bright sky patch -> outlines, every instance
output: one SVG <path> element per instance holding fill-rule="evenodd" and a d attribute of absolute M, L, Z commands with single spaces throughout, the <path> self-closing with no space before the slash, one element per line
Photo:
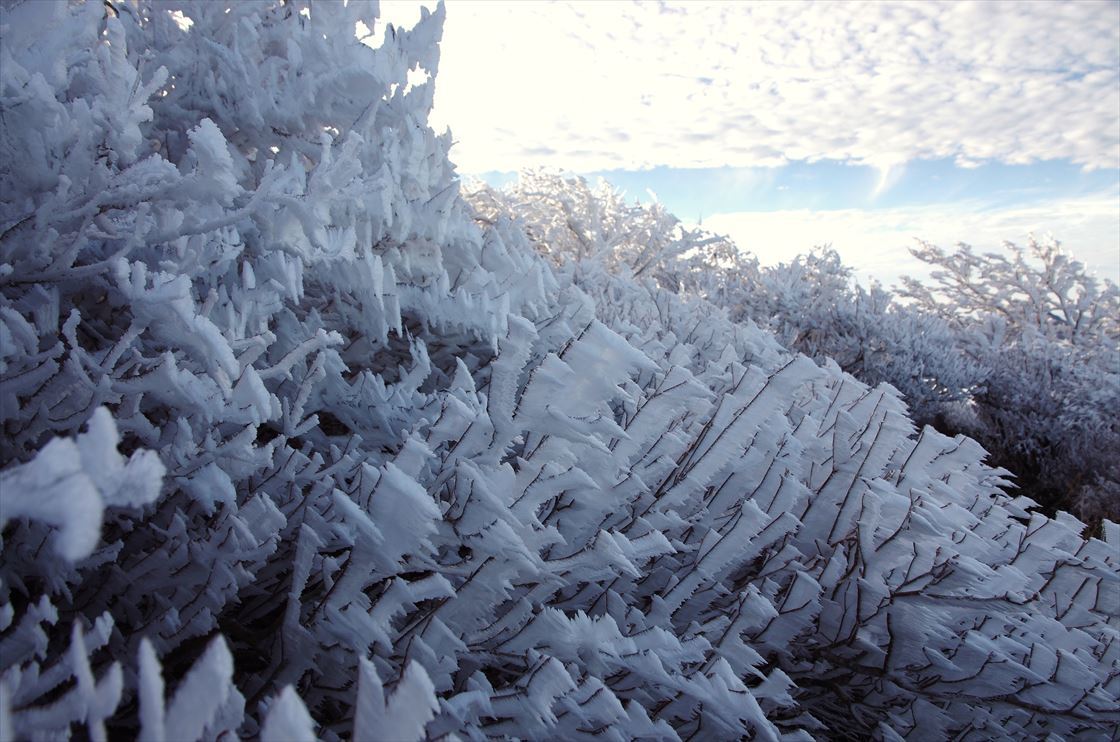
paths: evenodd
<path fill-rule="evenodd" d="M 456 143 L 451 156 L 464 174 L 509 172 L 528 167 L 554 167 L 608 179 L 638 198 L 651 189 L 679 217 L 695 221 L 716 213 L 908 209 L 938 205 L 942 214 L 1069 214 L 1069 201 L 1112 203 L 1111 225 L 1120 219 L 1120 2 L 732 2 L 728 3 L 520 2 L 449 0 L 433 123 L 451 127 Z M 1044 223 L 1078 255 L 1091 253 L 1105 276 L 1120 263 L 1117 229 L 1089 231 L 1082 219 L 1072 234 L 1067 219 Z M 409 26 L 419 17 L 416 1 L 382 3 L 388 21 Z M 980 231 L 1011 227 L 1002 217 Z M 864 256 L 853 250 L 846 258 L 859 265 Z M 1020 240 L 1022 228 L 1004 237 Z"/>

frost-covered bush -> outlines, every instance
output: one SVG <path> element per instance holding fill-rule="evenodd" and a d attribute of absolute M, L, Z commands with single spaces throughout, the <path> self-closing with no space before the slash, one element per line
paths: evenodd
<path fill-rule="evenodd" d="M 164 2 L 131 3 L 6 3 L 0 27 L 0 185 L 0 495 L 0 737 L 138 736 L 143 739 L 654 739 L 839 736 L 1105 737 L 1118 722 L 1117 531 L 1106 522 L 1106 542 L 1081 539 L 1079 521 L 1031 514 L 1029 500 L 1008 498 L 976 442 L 913 429 L 894 389 L 864 385 L 832 363 L 819 366 L 705 301 L 686 301 L 632 261 L 624 271 L 599 252 L 543 259 L 518 223 L 498 213 L 474 222 L 448 159 L 450 135 L 436 136 L 426 124 L 437 66 L 442 7 L 411 30 L 387 29 L 377 50 L 355 36 L 378 28 L 374 3 Z"/>
<path fill-rule="evenodd" d="M 832 359 L 846 371 L 868 384 L 889 383 L 902 393 L 914 418 L 947 429 L 971 420 L 971 402 L 974 392 L 987 378 L 986 370 L 961 348 L 950 325 L 941 317 L 898 303 L 890 293 L 874 283 L 868 290 L 857 284 L 835 250 L 822 247 L 787 263 L 761 269 L 756 287 L 745 295 L 739 317 L 750 317 L 774 332 L 787 347 L 818 360 Z"/>
<path fill-rule="evenodd" d="M 481 219 L 491 222 L 496 214 L 518 217 L 540 253 L 556 261 L 575 258 L 583 265 L 597 262 L 612 273 L 653 280 L 658 287 L 683 295 L 701 298 L 727 310 L 732 321 L 756 324 L 773 332 L 786 347 L 822 362 L 829 358 L 867 384 L 889 383 L 903 394 L 913 416 L 922 422 L 937 422 L 944 428 L 971 423 L 970 396 L 986 379 L 986 371 L 958 345 L 950 324 L 941 316 L 902 305 L 877 284 L 867 290 L 857 284 L 835 250 L 820 247 L 785 264 L 761 267 L 751 255 L 737 248 L 729 239 L 698 229 L 687 229 L 660 204 L 627 204 L 620 193 L 605 182 L 593 190 L 582 177 L 530 170 L 499 191 L 479 183 L 466 195 Z"/>
<path fill-rule="evenodd" d="M 530 171 L 500 191 L 481 186 L 467 194 L 482 219 L 490 222 L 498 212 L 519 217 L 538 251 L 555 262 L 576 258 L 582 266 L 594 261 L 615 274 L 633 276 L 682 295 L 702 298 L 725 309 L 734 322 L 753 322 L 775 333 L 784 346 L 823 362 L 829 358 L 867 384 L 889 383 L 902 393 L 915 420 L 977 437 L 1004 467 L 1015 472 L 1017 485 L 1049 509 L 1068 508 L 1091 520 L 1120 517 L 1120 472 L 1115 461 L 1120 439 L 1113 410 L 1120 405 L 1117 288 L 1106 281 L 1103 289 L 1053 243 L 1032 242 L 1027 251 L 1008 245 L 1011 258 L 995 255 L 977 256 L 966 248 L 950 256 L 927 244 L 914 254 L 940 268 L 932 287 L 909 279 L 901 301 L 877 285 L 866 289 L 856 283 L 834 250 L 820 247 L 787 263 L 764 267 L 726 239 L 683 227 L 659 205 L 626 204 L 620 194 L 605 183 L 593 190 L 579 177 Z"/>
<path fill-rule="evenodd" d="M 710 407 L 695 419 L 696 437 L 683 434 L 691 415 L 681 415 L 642 461 L 667 444 L 668 471 L 640 511 L 645 518 L 684 516 L 685 539 L 698 545 L 694 555 L 663 557 L 660 573 L 683 606 L 672 605 L 669 616 L 716 628 L 713 644 L 719 653 L 736 636 L 794 682 L 797 705 L 776 718 L 829 737 L 1035 737 L 1060 728 L 1062 735 L 1114 723 L 1103 705 L 1083 716 L 1071 701 L 1082 693 L 1116 693 L 1116 637 L 1115 546 L 1078 538 L 1083 524 L 1064 513 L 1056 522 L 1026 511 L 1033 503 L 1000 495 L 1001 473 L 980 465 L 983 452 L 971 439 L 945 437 L 928 426 L 914 439 L 901 402 L 891 387 L 867 388 L 829 362 L 819 369 L 803 358 L 791 359 L 770 336 L 728 320 L 719 308 L 620 277 L 569 266 L 567 271 L 596 302 L 601 318 L 666 369 L 665 391 L 678 392 L 689 368 L 715 394 Z M 1078 692 L 1042 691 L 1037 677 L 1058 678 L 1052 654 L 1031 671 L 1031 652 L 1013 646 L 1043 647 L 1020 627 L 1056 627 L 1070 615 L 1057 605 L 1073 605 L 1073 593 L 1042 599 L 1065 566 L 1069 547 L 1101 564 L 1100 580 L 1089 578 L 1100 633 L 1087 657 L 1104 684 Z M 685 578 L 705 569 L 727 572 L 733 588 L 719 600 Z M 753 585 L 771 601 L 763 616 L 744 617 Z M 746 533 L 736 531 L 752 506 L 765 512 Z M 769 398 L 775 406 L 758 427 L 752 420 Z M 699 501 L 690 507 L 672 495 L 691 490 Z M 715 608 L 705 624 L 688 607 Z M 760 553 L 742 542 L 767 542 Z M 742 543 L 742 560 L 729 556 Z M 1065 705 L 1037 700 L 1067 698 Z M 1023 546 L 1049 530 L 1043 541 Z"/>

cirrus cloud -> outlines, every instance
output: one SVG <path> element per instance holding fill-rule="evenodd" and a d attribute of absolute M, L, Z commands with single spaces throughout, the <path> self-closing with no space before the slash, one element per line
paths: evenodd
<path fill-rule="evenodd" d="M 790 161 L 830 159 L 874 165 L 889 179 L 891 169 L 913 159 L 953 158 L 962 166 L 991 160 L 1015 164 L 1063 158 L 1088 168 L 1120 167 L 1120 4 L 1112 2 L 1015 2 L 621 3 L 515 3 L 450 0 L 433 120 L 451 126 L 458 144 L 452 157 L 465 172 L 513 170 L 528 166 L 557 166 L 576 171 L 670 167 L 772 166 Z M 417 14 L 415 3 L 385 3 L 390 18 L 411 22 Z"/>

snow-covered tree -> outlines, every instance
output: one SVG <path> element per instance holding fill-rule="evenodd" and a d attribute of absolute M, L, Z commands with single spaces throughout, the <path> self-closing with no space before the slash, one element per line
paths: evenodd
<path fill-rule="evenodd" d="M 409 30 L 387 28 L 376 50 L 357 36 L 379 30 L 375 2 L 161 2 L 5 3 L 0 28 L 0 426 L 0 736 L 16 738 L 266 739 L 803 739 L 815 734 L 984 737 L 1105 736 L 1118 722 L 1117 527 L 1105 522 L 1106 541 L 1080 538 L 1081 522 L 1032 514 L 1030 500 L 1009 498 L 976 442 L 913 429 L 898 394 L 788 351 L 771 335 L 708 302 L 670 290 L 676 252 L 667 220 L 614 258 L 600 249 L 540 255 L 543 238 L 502 213 L 476 215 L 460 197 L 445 135 L 428 128 L 443 6 Z"/>
<path fill-rule="evenodd" d="M 676 292 L 686 291 L 732 302 L 747 283 L 758 278 L 757 260 L 738 250 L 727 238 L 699 228 L 688 228 L 657 202 L 646 205 L 626 202 L 623 194 L 604 180 L 593 188 L 583 177 L 542 170 L 520 172 L 518 179 L 503 189 L 494 189 L 481 182 L 474 182 L 466 195 L 481 223 L 492 223 L 500 215 L 519 219 L 536 250 L 555 264 L 574 258 L 586 265 L 601 265 L 608 271 L 642 280 L 653 280 L 660 286 Z"/>
<path fill-rule="evenodd" d="M 926 242 L 913 251 L 915 256 L 936 268 L 927 284 L 906 278 L 904 294 L 928 314 L 941 317 L 953 327 L 957 345 L 985 369 L 986 382 L 973 399 L 980 421 L 969 430 L 1050 505 L 1073 506 L 1086 518 L 1120 517 L 1120 466 L 1115 455 L 1120 449 L 1120 424 L 1114 411 L 1120 407 L 1120 288 L 1106 280 L 1101 284 L 1062 250 L 1058 242 L 1031 239 L 1026 247 L 1006 243 L 1006 254 L 977 254 L 966 244 L 949 253 Z"/>

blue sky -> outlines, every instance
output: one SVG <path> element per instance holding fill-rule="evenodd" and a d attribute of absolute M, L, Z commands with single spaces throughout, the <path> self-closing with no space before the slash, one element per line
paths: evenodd
<path fill-rule="evenodd" d="M 450 127 L 456 143 L 451 153 L 462 174 L 500 183 L 520 168 L 545 167 L 607 180 L 643 202 L 651 192 L 684 221 L 724 231 L 766 263 L 787 260 L 819 243 L 830 242 L 861 276 L 890 284 L 902 273 L 921 274 L 906 250 L 918 237 L 942 244 L 965 240 L 980 249 L 997 250 L 1003 241 L 1052 234 L 1099 275 L 1117 280 L 1120 271 L 1120 2 L 995 2 L 644 2 L 601 0 L 571 2 L 449 0 L 432 124 Z M 417 1 L 393 0 L 382 4 L 387 20 L 408 27 L 419 15 Z"/>
<path fill-rule="evenodd" d="M 1120 172 L 1112 168 L 1088 171 L 1068 161 L 1050 161 L 1027 165 L 1011 165 L 995 162 L 971 168 L 960 168 L 950 159 L 914 161 L 903 166 L 890 186 L 875 194 L 882 174 L 875 167 L 833 161 L 793 162 L 783 166 L 746 168 L 677 168 L 661 166 L 645 170 L 609 170 L 580 172 L 592 181 L 602 178 L 641 202 L 652 200 L 647 189 L 681 218 L 696 221 L 716 213 L 755 210 L 886 208 L 983 200 L 993 208 L 1046 202 L 1061 198 L 1092 196 L 1116 187 Z M 516 179 L 516 172 L 486 172 L 480 177 L 495 186 Z"/>

